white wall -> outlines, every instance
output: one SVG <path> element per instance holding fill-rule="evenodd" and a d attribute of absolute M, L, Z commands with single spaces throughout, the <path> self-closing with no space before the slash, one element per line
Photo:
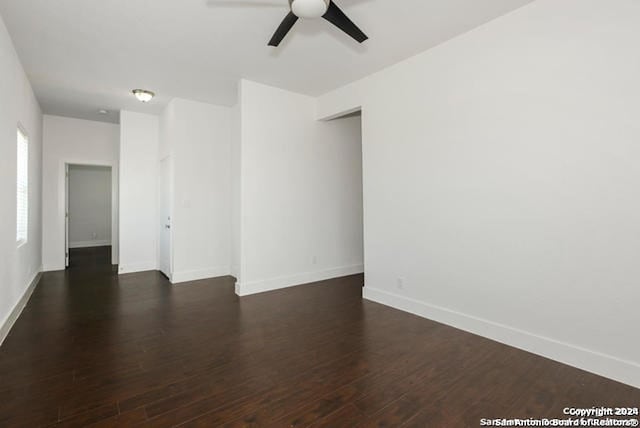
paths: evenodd
<path fill-rule="evenodd" d="M 99 165 L 112 167 L 112 229 L 114 233 L 112 245 L 112 262 L 117 265 L 119 244 L 117 240 L 118 220 L 117 212 L 118 186 L 118 162 L 119 126 L 107 123 L 45 115 L 43 131 L 44 138 L 43 151 L 43 252 L 44 271 L 61 270 L 65 268 L 65 176 L 65 164 Z"/>
<path fill-rule="evenodd" d="M 230 178 L 231 122 L 231 109 L 188 100 L 173 99 L 160 119 L 160 158 L 171 155 L 173 164 L 173 178 L 172 239 L 173 265 L 172 282 L 177 283 L 211 277 L 229 275 L 231 260 L 231 209 Z"/>
<path fill-rule="evenodd" d="M 242 295 L 354 273 L 362 272 L 362 187 L 360 122 L 358 117 L 322 123 L 315 121 L 315 99 L 248 81 L 242 81 L 240 90 L 241 136 L 240 196 L 241 202 L 240 242 L 241 252 L 240 280 L 237 288 L 238 294 Z"/>
<path fill-rule="evenodd" d="M 127 273 L 157 269 L 157 241 L 158 219 L 157 197 L 159 138 L 159 121 L 157 116 L 125 111 L 121 111 L 120 122 L 119 172 L 120 176 L 119 221 L 119 240 L 120 250 L 119 273 Z"/>
<path fill-rule="evenodd" d="M 230 165 L 231 181 L 230 185 L 231 199 L 231 264 L 230 273 L 241 283 L 241 268 L 241 236 L 240 231 L 241 209 L 241 172 L 240 168 L 241 164 L 241 120 L 240 103 L 237 103 L 231 110 L 231 136 Z"/>
<path fill-rule="evenodd" d="M 0 295 L 0 344 L 3 340 L 32 289 L 31 285 L 42 267 L 42 237 L 41 218 L 42 177 L 41 173 L 42 145 L 42 116 L 40 108 L 13 46 L 3 21 L 0 16 L 0 219 Z M 27 131 L 29 139 L 29 219 L 28 242 L 18 248 L 16 242 L 16 187 L 17 161 L 16 148 L 18 123 Z"/>
<path fill-rule="evenodd" d="M 540 0 L 502 18 L 357 83 L 321 97 L 318 104 L 318 116 L 326 116 L 361 105 L 363 110 L 365 205 L 366 297 L 508 343 L 640 387 L 640 344 L 635 326 L 640 325 L 640 262 L 640 232 L 638 190 L 640 179 L 640 55 L 640 3 L 633 0 Z"/>
<path fill-rule="evenodd" d="M 69 170 L 69 248 L 76 248 L 111 245 L 112 231 L 112 176 L 110 167 L 106 167 L 79 165 L 70 165 Z"/>

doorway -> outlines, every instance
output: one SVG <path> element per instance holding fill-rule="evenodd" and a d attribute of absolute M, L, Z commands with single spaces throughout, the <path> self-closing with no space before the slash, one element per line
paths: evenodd
<path fill-rule="evenodd" d="M 172 215 L 171 211 L 173 190 L 172 183 L 172 161 L 171 157 L 166 157 L 160 161 L 159 170 L 158 191 L 159 211 L 159 219 L 158 223 L 159 227 L 158 263 L 160 272 L 164 274 L 171 282 L 172 279 L 172 253 L 171 249 L 172 241 Z"/>
<path fill-rule="evenodd" d="M 94 266 L 100 265 L 111 266 L 111 257 L 114 233 L 113 222 L 113 185 L 112 168 L 108 166 L 73 164 L 65 164 L 65 182 L 66 186 L 65 199 L 65 267 L 70 268 L 75 268 L 87 265 Z"/>

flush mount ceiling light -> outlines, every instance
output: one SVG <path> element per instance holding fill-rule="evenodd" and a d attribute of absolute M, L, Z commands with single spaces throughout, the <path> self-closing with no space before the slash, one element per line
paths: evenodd
<path fill-rule="evenodd" d="M 329 6 L 330 0 L 292 0 L 290 5 L 292 11 L 297 17 L 310 19 L 315 18 L 319 18 L 323 16 L 327 11 Z"/>
<path fill-rule="evenodd" d="M 139 89 L 134 89 L 132 92 L 135 97 L 140 101 L 144 103 L 148 103 L 155 95 L 153 92 L 147 90 Z"/>
<path fill-rule="evenodd" d="M 99 111 L 98 109 L 98 113 L 102 115 L 107 115 L 108 113 L 108 111 L 104 109 L 100 109 Z"/>

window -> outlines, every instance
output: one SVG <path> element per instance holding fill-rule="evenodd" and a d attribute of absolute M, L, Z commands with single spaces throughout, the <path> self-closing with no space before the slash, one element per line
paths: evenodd
<path fill-rule="evenodd" d="M 25 132 L 18 128 L 17 133 L 17 228 L 17 244 L 21 245 L 27 242 L 28 236 L 28 178 L 28 139 Z"/>

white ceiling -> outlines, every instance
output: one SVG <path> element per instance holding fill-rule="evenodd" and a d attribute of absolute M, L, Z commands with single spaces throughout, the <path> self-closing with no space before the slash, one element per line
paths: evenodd
<path fill-rule="evenodd" d="M 237 82 L 240 77 L 311 95 L 318 95 L 358 79 L 443 42 L 528 3 L 533 0 L 335 0 L 338 4 L 371 38 L 361 46 L 324 20 L 300 20 L 279 48 L 270 48 L 266 44 L 288 10 L 288 0 L 256 0 L 253 6 L 246 1 L 198 0 L 0 0 L 0 11 L 45 113 L 97 120 L 117 122 L 120 108 L 158 114 L 171 98 L 179 97 L 224 105 L 235 104 Z M 155 91 L 159 96 L 147 106 L 137 102 L 130 94 L 130 90 L 138 87 Z M 102 108 L 115 112 L 101 117 L 97 111 Z"/>

